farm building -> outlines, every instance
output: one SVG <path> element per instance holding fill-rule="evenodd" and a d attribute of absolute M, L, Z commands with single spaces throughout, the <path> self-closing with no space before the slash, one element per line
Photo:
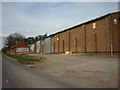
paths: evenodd
<path fill-rule="evenodd" d="M 37 41 L 36 44 L 36 53 L 40 53 L 40 49 L 41 51 L 40 46 L 40 41 Z"/>
<path fill-rule="evenodd" d="M 43 39 L 38 41 L 37 41 L 32 44 L 28 45 L 30 46 L 30 53 L 44 53 L 45 51 L 45 41 L 47 41 Z M 46 44 L 47 46 L 47 43 Z M 47 47 L 46 46 L 46 48 L 47 48 Z"/>
<path fill-rule="evenodd" d="M 102 16 L 93 20 L 83 23 L 73 27 L 67 29 L 56 33 L 51 35 L 50 34 L 51 40 L 51 52 L 54 53 L 61 53 L 69 51 L 71 52 L 88 53 L 96 53 L 96 52 L 100 53 L 104 52 L 102 53 L 109 52 L 107 53 L 119 52 L 120 50 L 118 47 L 118 30 L 120 30 L 120 14 L 119 12 L 115 12 L 115 13 L 108 14 L 104 16 Z"/>
<path fill-rule="evenodd" d="M 50 53 L 51 51 L 51 40 L 50 36 L 46 38 L 45 37 L 44 43 L 45 41 L 45 47 L 44 45 L 45 49 L 45 53 Z"/>
<path fill-rule="evenodd" d="M 120 30 L 120 13 L 118 12 L 114 12 L 116 13 L 111 13 L 100 17 L 78 25 L 67 29 L 62 31 L 58 32 L 38 41 L 35 43 L 31 45 L 31 47 L 30 51 L 32 51 L 38 53 L 62 53 L 66 52 L 81 53 L 110 53 L 119 52 L 120 50 L 120 48 L 117 47 L 119 46 L 118 39 L 118 35 L 120 32 L 117 31 Z"/>
<path fill-rule="evenodd" d="M 30 44 L 29 46 L 29 50 L 32 54 L 33 53 L 35 52 L 34 47 L 35 45 L 34 44 Z"/>
<path fill-rule="evenodd" d="M 29 52 L 29 48 L 27 44 L 23 42 L 20 42 L 10 48 L 10 50 L 6 53 L 15 54 L 24 54 Z"/>
<path fill-rule="evenodd" d="M 41 50 L 40 51 L 41 53 L 45 53 L 45 40 L 43 39 L 41 40 L 40 41 L 40 46 Z"/>

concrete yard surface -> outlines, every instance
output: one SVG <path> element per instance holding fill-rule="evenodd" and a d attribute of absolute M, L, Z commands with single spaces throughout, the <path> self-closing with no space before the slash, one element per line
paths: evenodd
<path fill-rule="evenodd" d="M 31 65 L 30 66 L 35 68 L 33 69 L 37 69 L 41 71 L 45 72 L 54 77 L 60 78 L 60 79 L 70 83 L 74 85 L 76 85 L 81 88 L 117 88 L 118 86 L 118 57 L 116 56 L 111 57 L 109 56 L 103 55 L 99 55 L 77 54 L 72 55 L 58 54 L 30 54 L 28 55 L 37 56 L 41 56 L 46 58 L 47 59 L 42 62 Z"/>

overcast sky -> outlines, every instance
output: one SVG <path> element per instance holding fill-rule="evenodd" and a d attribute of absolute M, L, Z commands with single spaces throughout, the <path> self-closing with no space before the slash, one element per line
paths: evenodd
<path fill-rule="evenodd" d="M 118 3 L 116 2 L 3 2 L 2 5 L 2 27 L 2 34 L 0 34 L 0 37 L 9 35 L 9 34 L 17 32 L 22 34 L 26 36 L 26 37 L 33 36 L 33 37 L 38 35 L 48 33 L 48 34 L 52 34 L 54 33 L 68 28 L 79 24 L 101 16 L 106 14 L 118 11 Z"/>

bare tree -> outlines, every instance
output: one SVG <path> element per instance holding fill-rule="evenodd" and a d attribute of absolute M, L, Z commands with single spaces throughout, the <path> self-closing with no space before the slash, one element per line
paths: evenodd
<path fill-rule="evenodd" d="M 26 43 L 29 44 L 33 44 L 35 41 L 34 37 L 29 37 L 26 39 Z"/>
<path fill-rule="evenodd" d="M 32 44 L 36 42 L 36 41 L 43 40 L 47 37 L 47 33 L 43 35 L 39 35 L 35 37 L 28 37 L 26 40 L 27 45 L 28 44 Z"/>
<path fill-rule="evenodd" d="M 11 34 L 4 39 L 4 45 L 5 47 L 9 47 L 9 48 L 19 42 L 25 42 L 25 36 L 19 33 L 13 33 L 15 34 Z"/>
<path fill-rule="evenodd" d="M 47 37 L 47 33 L 43 35 L 39 35 L 36 37 L 35 38 L 36 41 L 43 40 Z"/>

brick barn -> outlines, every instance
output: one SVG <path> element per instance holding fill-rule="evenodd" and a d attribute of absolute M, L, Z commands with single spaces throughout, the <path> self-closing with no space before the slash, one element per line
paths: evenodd
<path fill-rule="evenodd" d="M 24 54 L 29 52 L 29 47 L 26 43 L 22 42 L 17 43 L 16 45 L 12 46 L 8 52 L 8 53 L 16 55 L 17 54 Z"/>
<path fill-rule="evenodd" d="M 56 33 L 51 35 L 50 34 L 51 40 L 51 52 L 54 53 L 61 53 L 69 51 L 74 53 L 110 53 L 119 52 L 120 50 L 118 47 L 119 46 L 118 39 L 118 33 L 120 36 L 120 31 L 119 33 L 120 27 L 120 13 L 118 12 L 114 12 L 116 13 L 111 13 L 100 17 L 89 21 L 78 25 L 67 29 Z"/>

